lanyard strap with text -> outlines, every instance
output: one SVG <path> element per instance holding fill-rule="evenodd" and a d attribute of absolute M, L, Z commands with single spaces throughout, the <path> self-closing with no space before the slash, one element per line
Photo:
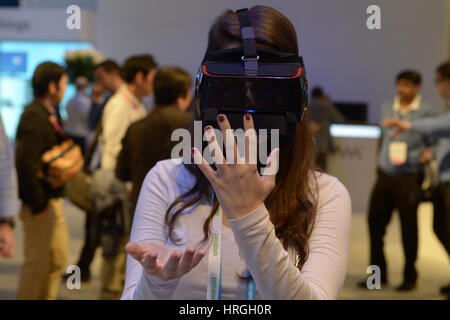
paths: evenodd
<path fill-rule="evenodd" d="M 212 243 L 209 249 L 208 260 L 208 268 L 207 291 L 207 300 L 221 300 L 221 259 L 222 255 L 221 251 L 222 245 L 222 209 L 219 207 L 213 217 L 212 222 Z M 254 280 L 250 276 L 248 269 L 247 271 L 246 298 L 249 300 L 255 300 L 255 287 Z"/>

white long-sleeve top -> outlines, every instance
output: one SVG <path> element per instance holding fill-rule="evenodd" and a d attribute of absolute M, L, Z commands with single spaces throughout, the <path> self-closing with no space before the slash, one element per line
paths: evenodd
<path fill-rule="evenodd" d="M 122 140 L 130 124 L 145 117 L 147 113 L 145 106 L 132 94 L 125 83 L 119 89 L 108 101 L 102 113 L 102 133 L 99 140 L 101 151 L 101 168 L 114 170 L 117 162 L 117 158 L 122 146 Z"/>
<path fill-rule="evenodd" d="M 248 269 L 252 274 L 256 288 L 256 299 L 337 299 L 344 283 L 349 252 L 351 216 L 351 200 L 345 187 L 335 178 L 325 174 L 317 174 L 319 200 L 315 225 L 311 236 L 308 241 L 309 249 L 309 256 L 301 271 L 295 265 L 295 251 L 291 248 L 286 251 L 277 237 L 266 207 L 262 205 L 244 217 L 228 220 L 230 228 L 223 225 L 222 238 L 222 270 L 221 295 L 222 299 L 246 300 L 246 281 L 238 278 L 237 274 L 242 274 Z M 166 210 L 175 199 L 190 188 L 196 180 L 185 168 L 169 159 L 158 163 L 147 175 L 143 184 L 134 217 L 130 240 L 139 243 L 152 243 L 184 251 L 188 246 L 197 246 L 203 237 L 203 225 L 211 210 L 211 204 L 205 200 L 186 210 L 177 220 L 174 230 L 174 237 L 182 240 L 180 244 L 173 244 L 168 237 L 165 216 Z M 123 293 L 122 299 L 206 299 L 208 263 L 207 256 L 193 269 L 181 278 L 165 282 L 145 272 L 139 262 L 128 255 L 125 287 Z"/>

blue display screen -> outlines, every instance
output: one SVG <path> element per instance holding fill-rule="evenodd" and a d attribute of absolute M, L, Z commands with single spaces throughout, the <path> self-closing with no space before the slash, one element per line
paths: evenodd
<path fill-rule="evenodd" d="M 0 71 L 7 72 L 24 72 L 26 71 L 27 61 L 27 57 L 26 53 L 10 53 L 0 52 Z"/>
<path fill-rule="evenodd" d="M 25 106 L 29 104 L 33 98 L 31 85 L 31 81 L 35 68 L 41 63 L 45 61 L 51 61 L 63 65 L 66 52 L 69 50 L 75 50 L 91 48 L 92 44 L 88 42 L 56 41 L 0 41 L 0 111 L 8 137 L 13 140 L 15 136 L 17 126 L 21 115 Z M 67 102 L 75 93 L 74 85 L 70 84 L 68 87 L 63 100 L 60 105 L 60 109 L 63 116 L 65 115 L 65 106 Z"/>

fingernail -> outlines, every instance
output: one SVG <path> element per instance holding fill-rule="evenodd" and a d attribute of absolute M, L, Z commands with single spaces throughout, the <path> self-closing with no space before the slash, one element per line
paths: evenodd
<path fill-rule="evenodd" d="M 250 114 L 246 113 L 245 116 L 245 118 L 248 122 L 251 118 Z"/>
<path fill-rule="evenodd" d="M 191 148 L 191 153 L 194 154 L 195 154 L 195 148 Z"/>
<path fill-rule="evenodd" d="M 225 116 L 221 114 L 221 115 L 218 116 L 218 120 L 219 122 L 223 122 L 225 120 Z"/>
<path fill-rule="evenodd" d="M 205 127 L 205 131 L 212 129 L 212 126 L 209 125 Z"/>

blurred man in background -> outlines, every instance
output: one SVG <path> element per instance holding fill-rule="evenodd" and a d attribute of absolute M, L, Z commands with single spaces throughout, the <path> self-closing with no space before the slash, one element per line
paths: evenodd
<path fill-rule="evenodd" d="M 108 210 L 108 220 L 102 222 L 102 247 L 103 251 L 102 278 L 102 299 L 120 298 L 124 281 L 126 253 L 124 247 L 128 240 L 131 222 L 131 202 L 128 196 L 127 189 L 132 189 L 115 177 L 117 158 L 122 147 L 122 140 L 130 124 L 143 118 L 148 114 L 143 102 L 143 98 L 153 93 L 153 83 L 156 71 L 156 63 L 151 55 L 142 55 L 128 58 L 122 68 L 122 77 L 125 82 L 109 100 L 104 109 L 102 117 L 99 142 L 101 153 L 101 167 L 93 174 L 93 189 L 95 206 L 99 211 Z"/>
<path fill-rule="evenodd" d="M 114 170 L 116 165 L 118 155 L 121 149 L 121 141 L 129 125 L 133 122 L 141 119 L 146 116 L 146 109 L 142 101 L 144 97 L 153 93 L 153 82 L 156 71 L 156 64 L 153 58 L 148 54 L 143 56 L 134 56 L 127 59 L 124 64 L 122 70 L 123 78 L 125 82 L 106 104 L 102 121 L 102 132 L 100 137 L 101 153 L 102 157 L 101 162 L 101 168 Z"/>
<path fill-rule="evenodd" d="M 371 194 L 368 217 L 370 238 L 370 264 L 379 266 L 381 273 L 381 284 L 387 284 L 387 266 L 383 250 L 384 245 L 383 240 L 386 228 L 389 223 L 394 209 L 398 209 L 401 223 L 402 238 L 405 260 L 402 284 L 397 287 L 397 291 L 407 291 L 415 288 L 418 275 L 415 265 L 417 256 L 418 240 L 417 211 L 419 203 L 419 196 L 423 179 L 423 165 L 420 161 L 421 155 L 428 146 L 432 145 L 433 141 L 425 138 L 417 133 L 402 134 L 396 138 L 391 137 L 386 129 L 382 133 L 381 147 L 378 162 L 377 180 Z M 422 119 L 431 115 L 435 114 L 435 109 L 421 98 L 420 92 L 421 86 L 421 77 L 418 72 L 409 70 L 399 73 L 396 79 L 396 86 L 397 94 L 393 102 L 386 102 L 382 107 L 382 120 L 394 117 L 398 119 Z M 364 281 L 360 285 L 366 288 L 366 282 Z"/>
<path fill-rule="evenodd" d="M 0 257 L 10 258 L 15 254 L 14 226 L 14 218 L 19 210 L 20 202 L 18 198 L 17 183 L 17 179 L 14 162 L 13 152 L 4 128 L 2 118 L 0 113 Z"/>
<path fill-rule="evenodd" d="M 86 90 L 89 86 L 88 78 L 80 76 L 75 79 L 76 92 L 75 96 L 68 101 L 66 108 L 66 110 L 68 117 L 64 124 L 64 129 L 68 137 L 81 147 L 83 155 L 85 155 L 86 147 L 86 140 L 89 133 L 88 120 L 88 116 L 91 105 L 91 99 L 86 95 Z"/>
<path fill-rule="evenodd" d="M 173 67 L 164 67 L 159 70 L 156 75 L 154 81 L 154 97 L 155 105 L 153 111 L 145 118 L 132 124 L 128 129 L 122 143 L 122 149 L 119 155 L 116 170 L 117 177 L 123 181 L 132 181 L 132 198 L 133 208 L 135 207 L 143 180 L 148 172 L 158 161 L 170 158 L 172 149 L 177 142 L 171 142 L 171 136 L 173 131 L 178 128 L 187 128 L 192 121 L 191 114 L 187 112 L 192 100 L 192 80 L 189 74 L 185 71 L 179 68 Z"/>
<path fill-rule="evenodd" d="M 24 232 L 24 262 L 22 266 L 17 297 L 21 299 L 56 299 L 62 274 L 67 262 L 68 248 L 68 234 L 62 206 L 63 187 L 53 188 L 40 172 L 41 157 L 43 153 L 62 142 L 62 130 L 57 120 L 55 105 L 59 104 L 63 98 L 67 87 L 68 77 L 63 67 L 51 62 L 43 62 L 36 68 L 32 80 L 34 99 L 30 106 L 26 107 L 22 115 L 17 129 L 16 140 L 16 163 L 19 187 L 19 195 L 23 202 L 20 217 L 23 222 Z"/>
<path fill-rule="evenodd" d="M 112 60 L 106 60 L 96 66 L 94 72 L 95 84 L 92 90 L 91 105 L 88 117 L 88 126 L 90 130 L 95 135 L 89 137 L 87 143 L 88 149 L 86 159 L 86 167 L 93 171 L 99 167 L 100 163 L 100 156 L 97 148 L 98 136 L 101 132 L 101 128 L 99 124 L 104 108 L 111 95 L 115 94 L 123 84 L 118 64 Z M 85 238 L 83 247 L 77 264 L 81 272 L 81 281 L 85 282 L 90 281 L 91 275 L 90 270 L 90 266 L 100 242 L 101 220 L 100 216 L 91 212 L 87 212 L 85 224 Z"/>
<path fill-rule="evenodd" d="M 346 120 L 333 103 L 331 103 L 328 97 L 320 87 L 314 87 L 311 93 L 311 99 L 309 103 L 310 127 L 315 144 L 316 152 L 316 163 L 325 173 L 327 169 L 327 161 L 328 155 L 334 151 L 333 141 L 330 132 L 330 125 L 334 123 L 341 123 Z"/>
<path fill-rule="evenodd" d="M 406 119 L 390 118 L 382 122 L 382 126 L 396 128 L 389 134 L 394 137 L 407 133 L 421 134 L 425 136 L 439 138 L 435 151 L 437 163 L 439 184 L 433 201 L 434 209 L 434 231 L 446 250 L 450 258 L 450 61 L 440 65 L 437 69 L 435 82 L 441 96 L 445 99 L 446 107 L 445 113 L 441 116 L 422 119 Z M 441 293 L 446 295 L 450 300 L 450 285 L 446 285 L 441 288 Z"/>
<path fill-rule="evenodd" d="M 92 103 L 89 114 L 89 126 L 90 130 L 96 130 L 104 108 L 110 96 L 115 94 L 122 85 L 123 81 L 121 77 L 119 64 L 112 60 L 106 60 L 96 66 L 94 72 L 95 84 L 92 90 Z"/>

